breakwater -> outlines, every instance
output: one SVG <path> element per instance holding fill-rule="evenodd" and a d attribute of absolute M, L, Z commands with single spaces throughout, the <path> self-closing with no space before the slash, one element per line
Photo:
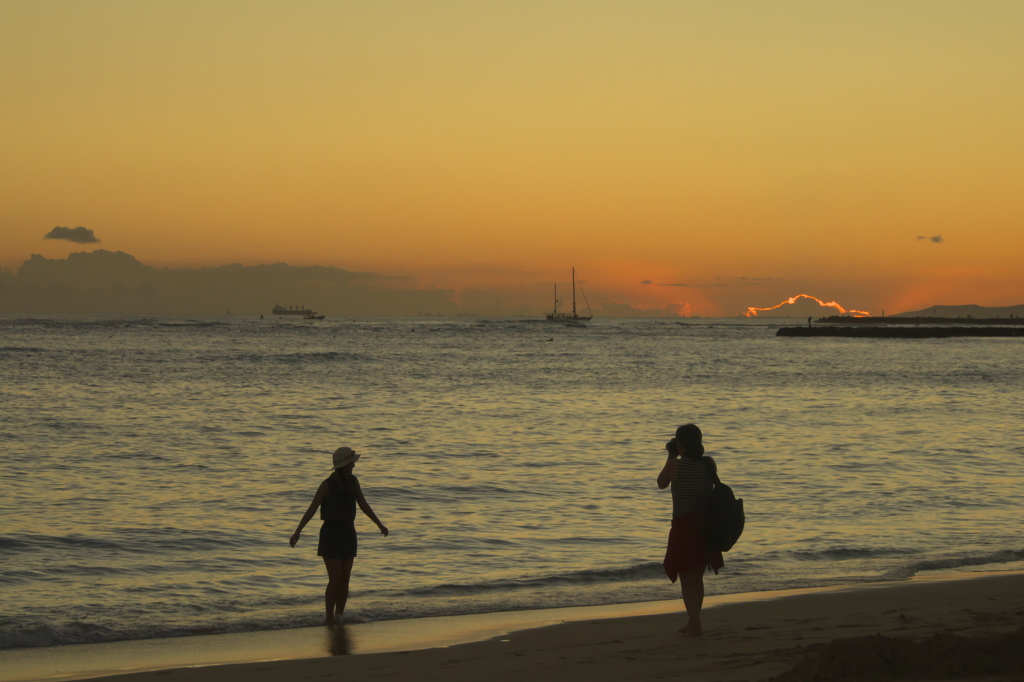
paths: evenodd
<path fill-rule="evenodd" d="M 990 326 L 1024 325 L 1024 317 L 1015 316 L 1001 317 L 949 317 L 903 316 L 876 317 L 868 316 L 863 317 L 845 316 L 830 316 L 816 319 L 817 323 L 841 324 L 846 325 L 951 325 Z"/>
<path fill-rule="evenodd" d="M 986 327 L 968 326 L 895 326 L 830 326 L 804 326 L 782 327 L 776 332 L 776 336 L 795 337 L 837 337 L 860 338 L 939 338 L 962 337 L 1024 337 L 1024 328 L 997 326 Z"/>

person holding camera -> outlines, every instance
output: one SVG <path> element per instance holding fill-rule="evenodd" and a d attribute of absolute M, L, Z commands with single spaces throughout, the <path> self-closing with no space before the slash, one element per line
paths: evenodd
<path fill-rule="evenodd" d="M 708 548 L 705 537 L 706 516 L 714 484 L 713 472 L 717 472 L 717 467 L 712 457 L 705 457 L 701 431 L 695 424 L 686 424 L 678 428 L 674 438 L 666 444 L 668 457 L 657 479 L 658 487 L 663 490 L 671 485 L 673 506 L 673 516 L 663 568 L 672 582 L 679 580 L 688 622 L 678 631 L 685 636 L 695 637 L 703 635 L 700 616 L 704 595 L 703 575 L 707 569 L 716 572 L 725 565 L 722 553 Z"/>

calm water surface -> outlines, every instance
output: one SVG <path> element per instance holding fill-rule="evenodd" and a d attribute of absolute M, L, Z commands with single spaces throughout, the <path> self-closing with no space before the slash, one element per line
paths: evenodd
<path fill-rule="evenodd" d="M 326 320 L 320 323 L 224 318 L 6 318 L 0 328 L 0 648 L 313 625 L 320 620 L 325 571 L 315 552 L 318 522 L 311 522 L 295 550 L 286 541 L 330 466 L 330 451 L 345 443 L 364 454 L 356 468 L 370 502 L 393 533 L 385 540 L 360 516 L 360 549 L 347 616 L 358 621 L 480 611 L 662 599 L 678 596 L 659 568 L 671 510 L 669 494 L 655 486 L 666 442 L 679 423 L 699 423 L 709 453 L 748 509 L 747 529 L 720 574 L 707 580 L 709 594 L 893 579 L 949 568 L 1003 569 L 1024 566 L 1019 495 L 1024 486 L 1024 346 L 1019 339 L 868 340 L 775 338 L 778 321 L 686 320 L 598 320 L 579 328 L 526 320 L 459 318 Z"/>

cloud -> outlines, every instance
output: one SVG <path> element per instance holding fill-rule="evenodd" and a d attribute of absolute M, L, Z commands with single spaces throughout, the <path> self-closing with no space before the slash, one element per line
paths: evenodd
<path fill-rule="evenodd" d="M 725 280 L 725 284 L 732 284 L 754 286 L 759 285 L 765 282 L 775 282 L 782 281 L 782 278 L 776 277 L 755 277 L 740 276 L 729 278 L 716 277 L 715 280 Z"/>
<path fill-rule="evenodd" d="M 72 228 L 57 226 L 44 236 L 45 239 L 63 240 L 81 244 L 94 243 L 101 242 L 95 236 L 93 230 L 81 226 Z"/>
<path fill-rule="evenodd" d="M 670 303 L 665 308 L 667 316 L 688 317 L 693 315 L 692 306 L 687 302 L 683 303 Z"/>
<path fill-rule="evenodd" d="M 644 280 L 640 284 L 664 287 L 695 287 L 699 288 L 716 287 L 743 286 L 759 286 L 763 283 L 777 281 L 782 281 L 781 278 L 769 277 L 760 278 L 740 276 L 731 278 L 715 277 L 713 282 L 685 283 L 656 283 L 651 280 Z"/>
<path fill-rule="evenodd" d="M 597 310 L 606 317 L 631 317 L 646 311 L 642 305 L 634 306 L 628 303 L 613 301 L 611 302 L 604 302 L 598 305 Z"/>
<path fill-rule="evenodd" d="M 661 308 L 653 306 L 635 305 L 628 303 L 613 301 L 600 303 L 595 309 L 596 313 L 602 317 L 611 318 L 654 317 L 684 317 L 692 314 L 690 303 L 670 303 Z"/>
<path fill-rule="evenodd" d="M 926 240 L 936 244 L 941 244 L 945 242 L 941 234 L 937 235 L 931 236 L 917 236 L 918 241 Z"/>

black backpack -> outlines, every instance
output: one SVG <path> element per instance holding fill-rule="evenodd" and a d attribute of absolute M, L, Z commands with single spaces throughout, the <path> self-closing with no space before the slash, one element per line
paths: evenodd
<path fill-rule="evenodd" d="M 735 497 L 731 488 L 721 482 L 710 461 L 705 461 L 708 471 L 715 484 L 707 511 L 706 539 L 709 549 L 725 552 L 731 549 L 741 535 L 744 528 L 745 520 L 743 505 L 743 500 Z"/>

